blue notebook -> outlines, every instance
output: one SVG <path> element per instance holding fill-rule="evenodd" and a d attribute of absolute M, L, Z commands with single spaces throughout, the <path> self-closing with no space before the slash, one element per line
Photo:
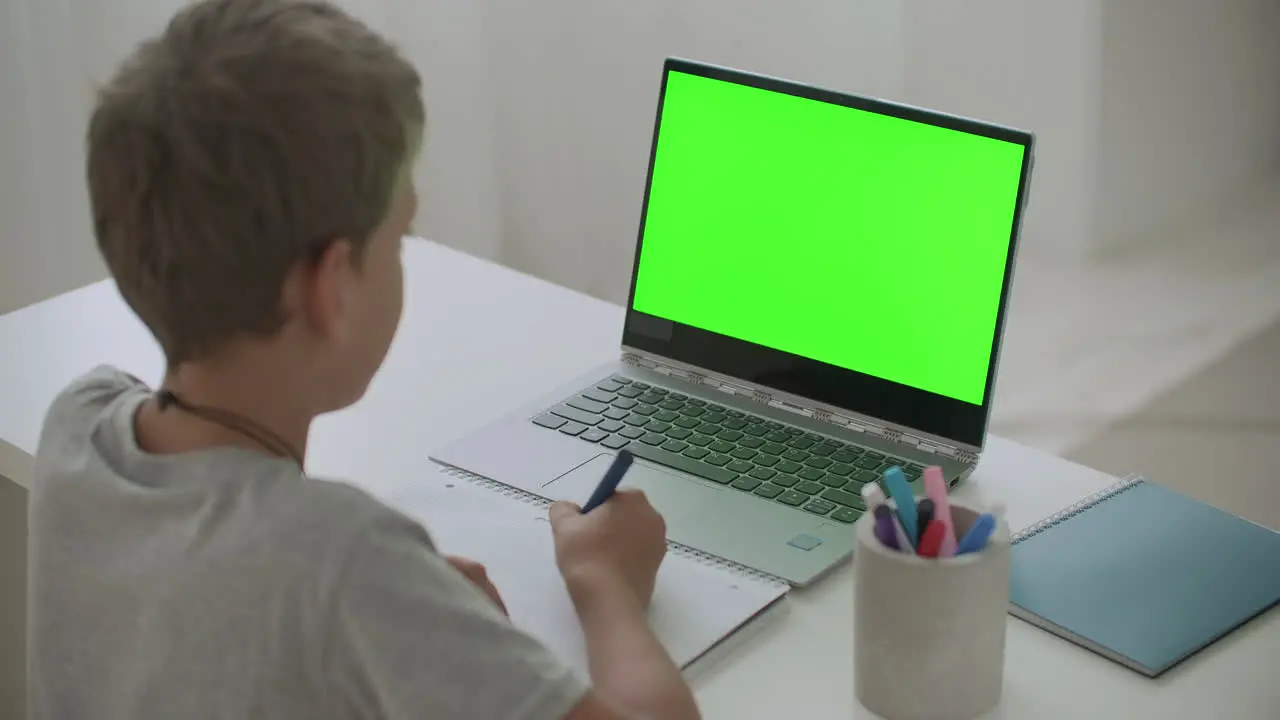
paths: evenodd
<path fill-rule="evenodd" d="M 1013 540 L 1010 613 L 1152 678 L 1276 605 L 1280 598 L 1280 534 L 1142 478 L 1129 478 L 1016 535 Z"/>

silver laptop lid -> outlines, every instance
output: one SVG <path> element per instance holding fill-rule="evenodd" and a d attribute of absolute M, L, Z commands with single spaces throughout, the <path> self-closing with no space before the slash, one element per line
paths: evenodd
<path fill-rule="evenodd" d="M 964 447 L 981 448 L 985 437 L 1021 219 L 1032 164 L 1033 136 L 1027 132 L 888 102 L 680 60 L 665 63 L 623 341 L 625 347 L 950 441 Z"/>

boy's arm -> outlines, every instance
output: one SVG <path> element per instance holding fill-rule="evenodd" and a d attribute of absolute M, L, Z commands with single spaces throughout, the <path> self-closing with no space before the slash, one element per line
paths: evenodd
<path fill-rule="evenodd" d="M 602 579 L 590 581 L 570 582 L 569 591 L 577 608 L 587 642 L 587 649 L 594 690 L 565 720 L 635 720 L 651 718 L 678 720 L 695 720 L 700 717 L 693 697 L 679 670 L 654 635 L 648 624 L 647 614 L 633 591 Z"/>

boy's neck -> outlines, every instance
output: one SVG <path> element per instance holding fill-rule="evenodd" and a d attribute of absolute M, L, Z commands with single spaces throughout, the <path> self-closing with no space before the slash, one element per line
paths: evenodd
<path fill-rule="evenodd" d="M 160 388 L 175 394 L 181 404 L 232 413 L 278 436 L 299 459 L 304 458 L 310 426 L 316 414 L 305 404 L 299 376 L 258 357 L 252 362 L 221 360 L 184 364 L 167 372 Z M 261 439 L 184 410 L 176 405 L 163 409 L 154 401 L 144 405 L 136 420 L 138 439 L 144 450 L 160 454 L 178 453 L 229 446 L 269 452 L 274 450 L 264 445 Z M 268 446 L 276 438 L 266 438 Z"/>

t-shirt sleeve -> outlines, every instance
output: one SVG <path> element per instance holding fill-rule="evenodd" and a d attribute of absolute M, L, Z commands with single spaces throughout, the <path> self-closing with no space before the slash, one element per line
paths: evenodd
<path fill-rule="evenodd" d="M 334 588 L 330 635 L 325 662 L 332 680 L 331 698 L 361 717 L 377 717 L 389 720 L 429 719 L 558 720 L 565 717 L 589 690 L 584 680 L 534 639 L 515 628 L 482 592 L 437 554 L 421 525 L 389 511 L 376 519 L 358 539 Z"/>

